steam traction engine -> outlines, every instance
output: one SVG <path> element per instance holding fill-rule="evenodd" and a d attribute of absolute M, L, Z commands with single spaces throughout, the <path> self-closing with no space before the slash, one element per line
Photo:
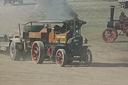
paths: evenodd
<path fill-rule="evenodd" d="M 121 11 L 121 14 L 119 18 L 119 20 L 115 20 L 113 19 L 114 15 L 114 10 L 115 6 L 111 6 L 110 9 L 111 7 L 110 20 L 109 22 L 108 20 L 107 29 L 104 30 L 102 34 L 103 40 L 106 42 L 113 42 L 117 39 L 118 35 L 117 29 L 118 30 L 124 31 L 123 32 L 124 34 L 125 32 L 127 37 L 128 35 L 128 19 L 123 11 L 122 13 Z"/>
<path fill-rule="evenodd" d="M 14 38 L 10 39 L 10 55 L 12 60 L 16 60 L 25 59 L 25 58 L 24 54 L 30 50 L 31 50 L 31 56 L 34 63 L 39 64 L 43 63 L 44 59 L 49 57 L 52 62 L 56 62 L 58 66 L 64 66 L 64 65 L 72 63 L 73 60 L 76 60 L 81 62 L 83 66 L 88 66 L 91 64 L 92 60 L 92 54 L 87 45 L 86 46 L 87 40 L 85 39 L 83 44 L 83 38 L 81 35 L 81 26 L 84 24 L 86 24 L 86 22 L 81 20 L 76 19 L 74 20 L 45 20 L 38 22 L 30 22 L 24 25 L 24 31 L 22 32 L 19 31 L 18 35 L 15 34 Z M 42 25 L 39 25 L 40 24 Z M 20 26 L 19 27 L 20 29 Z"/>

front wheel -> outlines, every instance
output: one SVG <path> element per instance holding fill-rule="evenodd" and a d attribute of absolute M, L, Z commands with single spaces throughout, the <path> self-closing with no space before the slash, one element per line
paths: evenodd
<path fill-rule="evenodd" d="M 66 63 L 66 51 L 63 49 L 58 49 L 56 53 L 56 62 L 58 66 L 63 67 Z"/>
<path fill-rule="evenodd" d="M 31 56 L 34 63 L 38 64 L 42 64 L 45 58 L 45 48 L 43 42 L 39 41 L 35 41 L 32 46 Z"/>
<path fill-rule="evenodd" d="M 114 42 L 118 36 L 118 35 L 117 31 L 111 28 L 108 28 L 104 30 L 102 34 L 102 37 L 105 42 Z"/>
<path fill-rule="evenodd" d="M 81 59 L 81 61 L 84 66 L 90 66 L 92 62 L 92 54 L 90 50 L 86 48 L 85 47 L 82 51 L 81 56 L 82 61 Z"/>
<path fill-rule="evenodd" d="M 16 48 L 16 43 L 15 42 L 11 42 L 10 47 L 10 54 L 11 60 L 16 61 L 16 60 L 20 60 L 21 56 L 23 55 L 23 51 L 20 49 Z"/>

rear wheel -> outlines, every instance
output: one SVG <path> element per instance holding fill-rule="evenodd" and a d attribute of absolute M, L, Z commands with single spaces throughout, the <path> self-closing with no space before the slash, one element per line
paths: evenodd
<path fill-rule="evenodd" d="M 24 32 L 28 33 L 29 32 L 40 32 L 44 27 L 45 26 L 39 25 L 34 25 L 30 26 L 32 25 L 26 25 L 28 26 L 24 26 L 23 31 Z"/>
<path fill-rule="evenodd" d="M 42 64 L 45 58 L 45 48 L 43 42 L 39 41 L 35 41 L 32 46 L 31 56 L 34 63 L 38 64 Z"/>
<path fill-rule="evenodd" d="M 116 39 L 118 35 L 117 31 L 111 28 L 108 28 L 107 30 L 106 28 L 102 34 L 102 37 L 105 42 L 114 42 Z"/>
<path fill-rule="evenodd" d="M 56 62 L 58 66 L 63 67 L 66 63 L 66 51 L 63 49 L 58 49 L 56 53 Z"/>
<path fill-rule="evenodd" d="M 83 48 L 81 55 L 82 63 L 84 66 L 90 66 L 92 62 L 92 54 L 90 50 L 86 48 Z"/>
<path fill-rule="evenodd" d="M 17 49 L 16 47 L 16 43 L 15 42 L 11 42 L 10 47 L 10 54 L 11 60 L 15 60 L 13 61 L 18 60 L 20 60 L 21 56 L 23 55 L 23 51 L 21 49 Z"/>

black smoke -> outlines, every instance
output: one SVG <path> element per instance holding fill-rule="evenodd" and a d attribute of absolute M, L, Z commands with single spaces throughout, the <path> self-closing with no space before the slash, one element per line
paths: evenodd
<path fill-rule="evenodd" d="M 77 18 L 77 13 L 73 10 L 71 5 L 68 4 L 66 0 L 37 0 L 38 4 L 37 7 L 37 11 L 43 14 L 44 14 L 45 18 L 48 19 L 72 19 Z"/>

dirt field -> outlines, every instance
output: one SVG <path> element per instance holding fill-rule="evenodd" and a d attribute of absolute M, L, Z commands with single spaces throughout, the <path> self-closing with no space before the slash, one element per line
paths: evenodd
<path fill-rule="evenodd" d="M 88 48 L 92 51 L 93 57 L 93 62 L 91 66 L 92 67 L 82 67 L 78 65 L 80 63 L 76 63 L 70 66 L 63 67 L 59 67 L 55 64 L 50 62 L 51 61 L 46 61 L 42 64 L 39 65 L 35 64 L 31 61 L 12 61 L 8 55 L 0 53 L 0 85 L 128 85 L 128 37 L 127 37 L 123 34 L 122 33 L 114 43 L 105 43 L 102 39 L 101 35 L 106 26 L 110 14 L 109 13 L 109 6 L 113 4 L 115 5 L 119 3 L 117 2 L 107 2 L 103 1 L 99 2 L 75 2 L 71 1 L 68 3 L 72 5 L 72 6 L 78 14 L 80 19 L 87 21 L 87 25 L 84 25 L 83 28 L 82 34 L 83 36 L 88 38 L 88 43 L 91 47 Z M 3 0 L 0 0 L 0 32 L 3 33 L 13 33 L 14 31 L 18 31 L 18 23 L 24 23 L 28 21 L 35 20 L 39 20 L 44 19 L 44 15 L 36 11 L 38 4 L 33 0 L 24 0 L 24 4 L 22 5 L 17 5 L 19 4 L 13 5 L 15 6 L 9 5 L 3 6 Z M 128 13 L 128 9 L 123 10 L 124 9 L 118 9 L 118 6 L 116 9 L 115 17 L 117 20 L 119 15 L 122 10 L 125 11 L 127 15 Z"/>

